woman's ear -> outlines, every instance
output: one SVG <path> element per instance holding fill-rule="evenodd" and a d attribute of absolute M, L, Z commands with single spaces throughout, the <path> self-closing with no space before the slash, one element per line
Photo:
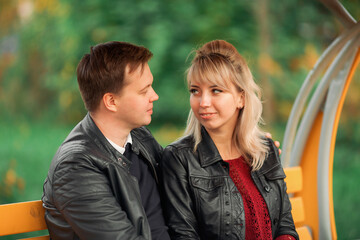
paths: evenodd
<path fill-rule="evenodd" d="M 239 94 L 238 103 L 237 107 L 240 109 L 242 109 L 245 105 L 245 92 L 243 91 Z"/>
<path fill-rule="evenodd" d="M 102 100 L 105 107 L 107 109 L 110 111 L 115 112 L 117 111 L 117 108 L 114 94 L 112 93 L 105 93 L 103 96 Z"/>

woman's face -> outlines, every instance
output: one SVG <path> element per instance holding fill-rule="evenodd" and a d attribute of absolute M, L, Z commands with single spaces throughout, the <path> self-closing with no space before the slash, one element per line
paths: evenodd
<path fill-rule="evenodd" d="M 232 133 L 235 128 L 240 109 L 242 109 L 244 105 L 244 99 L 243 94 L 236 90 L 235 86 L 232 83 L 230 88 L 226 89 L 220 86 L 209 83 L 201 83 L 196 81 L 192 81 L 190 87 L 190 105 L 195 116 L 210 134 L 210 132 Z"/>

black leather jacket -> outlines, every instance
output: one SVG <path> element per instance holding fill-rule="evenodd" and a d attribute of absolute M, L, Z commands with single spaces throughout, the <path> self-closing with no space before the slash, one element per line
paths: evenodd
<path fill-rule="evenodd" d="M 138 184 L 135 178 L 129 172 L 129 165 L 122 160 L 124 156 L 114 149 L 106 139 L 88 114 L 72 131 L 58 150 L 52 161 L 44 186 L 44 193 L 42 199 L 46 212 L 45 219 L 52 239 L 95 239 L 99 240 L 130 239 L 151 239 L 151 231 L 142 204 Z M 162 148 L 155 140 L 147 129 L 143 127 L 131 131 L 133 141 L 132 148 L 134 152 L 141 153 L 151 166 L 156 180 L 159 176 L 156 172 L 157 163 L 161 156 Z"/>
<path fill-rule="evenodd" d="M 194 143 L 191 136 L 185 137 L 169 145 L 164 149 L 161 165 L 163 176 L 163 187 L 167 198 L 165 212 L 172 239 L 245 239 L 245 215 L 241 197 L 229 174 L 228 164 L 223 161 L 215 145 L 203 127 L 202 132 L 202 141 L 198 146 L 197 151 L 193 152 Z M 270 214 L 272 233 L 272 237 L 289 234 L 298 239 L 291 213 L 291 205 L 286 190 L 286 185 L 284 181 L 285 175 L 279 160 L 278 151 L 271 140 L 269 140 L 270 151 L 262 167 L 259 171 L 250 172 L 257 187 L 264 198 Z"/>

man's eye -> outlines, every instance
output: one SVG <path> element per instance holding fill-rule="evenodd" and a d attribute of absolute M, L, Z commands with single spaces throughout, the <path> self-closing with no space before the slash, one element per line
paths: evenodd
<path fill-rule="evenodd" d="M 140 92 L 141 95 L 146 95 L 148 92 L 148 88 L 144 89 L 141 91 Z"/>

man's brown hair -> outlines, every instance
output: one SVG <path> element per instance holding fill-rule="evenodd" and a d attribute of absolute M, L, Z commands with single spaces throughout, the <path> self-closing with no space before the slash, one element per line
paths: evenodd
<path fill-rule="evenodd" d="M 90 112 L 91 112 L 96 110 L 104 94 L 109 92 L 114 93 L 118 93 L 124 85 L 124 82 L 126 67 L 129 66 L 129 73 L 131 73 L 141 65 L 142 67 L 149 61 L 153 54 L 148 49 L 144 47 L 125 42 L 112 41 L 110 42 L 99 44 L 90 48 L 90 54 L 85 54 L 79 63 L 77 69 L 77 78 L 81 95 L 86 108 Z"/>

